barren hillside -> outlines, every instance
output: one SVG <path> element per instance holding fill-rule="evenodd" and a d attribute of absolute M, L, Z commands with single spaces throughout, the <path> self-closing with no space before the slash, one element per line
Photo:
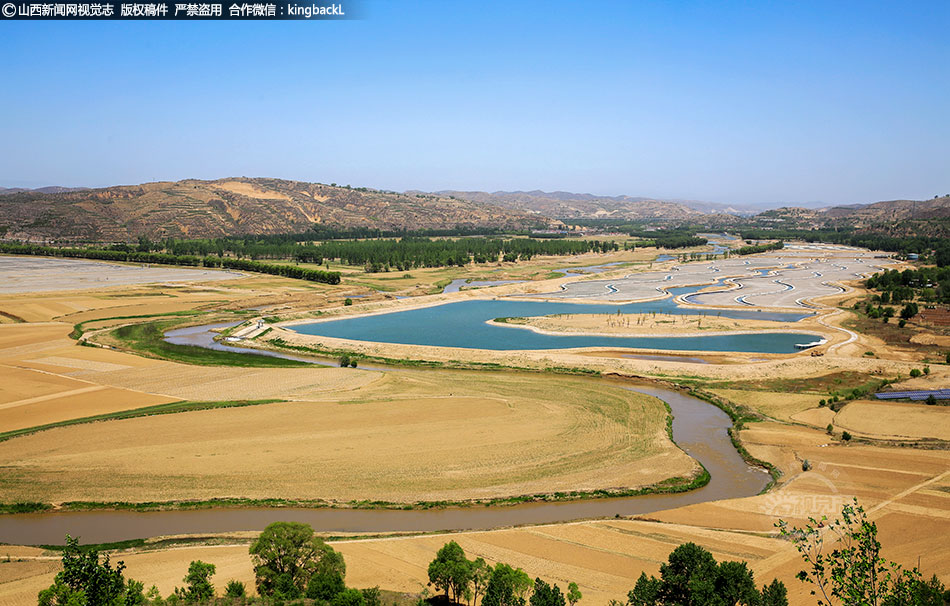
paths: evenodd
<path fill-rule="evenodd" d="M 487 204 L 493 204 L 510 209 L 537 214 L 546 217 L 561 219 L 614 219 L 680 221 L 706 219 L 708 215 L 683 203 L 639 197 L 623 196 L 608 197 L 566 192 L 546 192 L 535 190 L 526 192 L 519 191 L 515 192 L 445 191 L 436 192 L 437 195 L 446 195 Z"/>
<path fill-rule="evenodd" d="M 527 227 L 548 223 L 545 219 L 522 212 L 435 195 L 407 194 L 267 178 L 232 178 L 212 181 L 188 180 L 55 193 L 24 191 L 0 196 L 0 234 L 16 238 L 116 241 L 129 241 L 141 236 L 153 238 L 176 237 L 218 237 L 230 235 L 302 232 L 316 224 L 387 229 L 441 229 L 457 227 Z"/>

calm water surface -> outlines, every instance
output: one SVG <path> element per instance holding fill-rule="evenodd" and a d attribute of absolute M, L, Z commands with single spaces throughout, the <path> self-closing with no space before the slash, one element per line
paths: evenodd
<path fill-rule="evenodd" d="M 707 315 L 741 319 L 754 319 L 788 323 L 797 321 L 812 314 L 763 312 L 752 310 L 703 310 L 679 307 L 672 297 L 695 292 L 705 286 L 668 289 L 672 296 L 662 300 L 618 305 L 568 303 L 545 301 L 477 300 L 457 302 L 410 310 L 290 326 L 292 330 L 304 334 L 362 341 L 497 350 L 525 350 L 600 347 L 674 350 L 727 351 L 766 353 L 790 353 L 796 351 L 795 344 L 813 340 L 814 335 L 798 333 L 771 333 L 673 337 L 615 337 L 572 335 L 547 335 L 516 327 L 489 325 L 486 321 L 501 317 L 526 317 L 556 314 L 657 313 L 678 315 L 703 313 Z"/>

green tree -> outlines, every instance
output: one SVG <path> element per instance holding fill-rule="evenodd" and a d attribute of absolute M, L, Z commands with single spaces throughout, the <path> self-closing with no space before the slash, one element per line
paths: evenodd
<path fill-rule="evenodd" d="M 473 605 L 477 604 L 478 597 L 483 594 L 492 574 L 492 568 L 487 564 L 483 558 L 477 557 L 471 564 L 471 571 L 470 576 L 472 593 Z"/>
<path fill-rule="evenodd" d="M 762 587 L 760 606 L 787 606 L 787 590 L 784 584 L 776 579 L 770 584 Z"/>
<path fill-rule="evenodd" d="M 446 600 L 458 602 L 471 581 L 472 564 L 466 557 L 464 551 L 456 541 L 451 541 L 440 548 L 435 557 L 428 567 L 428 573 L 429 583 L 437 589 L 444 591 Z"/>
<path fill-rule="evenodd" d="M 363 589 L 361 592 L 364 600 L 364 606 L 382 606 L 382 599 L 380 589 L 377 585 L 375 587 Z"/>
<path fill-rule="evenodd" d="M 919 310 L 917 303 L 911 302 L 906 304 L 905 304 L 900 313 L 900 316 L 902 319 L 909 320 L 918 314 Z"/>
<path fill-rule="evenodd" d="M 339 573 L 332 571 L 323 571 L 314 574 L 311 578 L 307 586 L 306 593 L 306 597 L 310 599 L 328 601 L 332 600 L 335 596 L 346 589 L 344 579 Z"/>
<path fill-rule="evenodd" d="M 759 606 L 767 591 L 770 606 L 787 606 L 784 596 L 784 586 L 776 580 L 761 593 L 756 588 L 753 574 L 744 562 L 729 561 L 718 563 L 708 551 L 693 543 L 687 543 L 675 548 L 660 569 L 660 578 L 648 577 L 643 572 L 628 597 L 628 605 L 634 606 Z"/>
<path fill-rule="evenodd" d="M 354 589 L 346 589 L 336 595 L 330 602 L 330 606 L 365 606 L 365 603 L 363 594 L 360 590 Z"/>
<path fill-rule="evenodd" d="M 908 606 L 941 605 L 945 590 L 937 578 L 926 582 L 916 568 L 907 570 L 881 556 L 882 544 L 878 541 L 876 524 L 869 519 L 855 498 L 852 503 L 843 506 L 840 519 L 829 522 L 824 516 L 820 519 L 811 518 L 803 528 L 790 528 L 784 520 L 776 524 L 782 535 L 794 543 L 808 569 L 798 572 L 798 579 L 814 586 L 810 594 L 818 596 L 818 606 Z"/>
<path fill-rule="evenodd" d="M 55 576 L 53 585 L 38 594 L 38 606 L 125 606 L 128 597 L 134 605 L 142 593 L 142 584 L 130 580 L 127 586 L 123 575 L 124 563 L 120 561 L 113 567 L 107 554 L 100 560 L 98 550 L 84 550 L 79 547 L 79 541 L 67 535 L 62 557 L 62 570 Z"/>
<path fill-rule="evenodd" d="M 232 598 L 241 598 L 246 597 L 246 587 L 244 583 L 236 580 L 230 580 L 227 584 L 225 590 L 225 597 Z"/>
<path fill-rule="evenodd" d="M 566 596 L 570 606 L 575 606 L 575 604 L 581 600 L 583 596 L 576 582 L 570 582 L 568 585 L 568 592 Z"/>
<path fill-rule="evenodd" d="M 207 563 L 197 560 L 190 563 L 188 571 L 183 580 L 186 584 L 186 588 L 182 591 L 181 596 L 186 602 L 198 603 L 206 601 L 214 596 L 214 587 L 210 580 L 216 571 L 216 565 Z"/>
<path fill-rule="evenodd" d="M 275 522 L 268 526 L 250 546 L 250 552 L 255 571 L 257 590 L 262 595 L 271 595 L 279 591 L 282 595 L 299 597 L 316 571 L 337 570 L 342 578 L 345 573 L 342 556 L 314 535 L 313 529 L 309 525 L 295 522 Z"/>
<path fill-rule="evenodd" d="M 147 602 L 144 590 L 144 583 L 131 579 L 127 579 L 126 584 L 126 592 L 124 602 L 125 606 L 144 606 Z"/>
<path fill-rule="evenodd" d="M 550 585 L 541 579 L 536 577 L 534 589 L 529 601 L 530 606 L 565 606 L 566 602 L 565 598 L 557 585 Z"/>
<path fill-rule="evenodd" d="M 532 585 L 531 579 L 523 570 L 514 568 L 507 564 L 498 563 L 493 570 L 485 590 L 485 594 L 482 601 L 482 606 L 524 606 L 525 602 L 524 595 Z"/>

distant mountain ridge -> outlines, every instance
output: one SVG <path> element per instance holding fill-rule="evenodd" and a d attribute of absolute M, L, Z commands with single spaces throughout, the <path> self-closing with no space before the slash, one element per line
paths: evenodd
<path fill-rule="evenodd" d="M 278 179 L 241 177 L 215 180 L 187 180 L 49 193 L 33 190 L 0 194 L 0 233 L 9 238 L 114 241 L 131 241 L 141 236 L 195 238 L 302 232 L 317 224 L 348 228 L 364 227 L 388 230 L 451 229 L 458 227 L 490 227 L 523 228 L 552 225 L 548 219 L 515 210 L 433 195 L 415 195 Z"/>
<path fill-rule="evenodd" d="M 922 201 L 900 200 L 822 208 L 782 207 L 744 216 L 750 207 L 731 206 L 692 200 L 666 200 L 629 196 L 601 196 L 560 191 L 479 191 L 397 192 L 277 179 L 240 177 L 214 180 L 188 180 L 91 189 L 54 186 L 30 190 L 19 188 L 0 189 L 0 237 L 21 239 L 50 240 L 132 241 L 141 236 L 159 239 L 169 237 L 195 238 L 303 232 L 316 225 L 350 228 L 362 227 L 387 230 L 557 227 L 574 219 L 610 219 L 665 224 L 694 223 L 716 230 L 751 226 L 787 228 L 851 227 L 895 234 L 938 233 L 950 218 L 950 195 Z"/>
<path fill-rule="evenodd" d="M 75 191 L 81 191 L 89 189 L 84 187 L 73 187 L 51 186 L 32 189 L 26 188 L 4 188 L 0 187 L 0 195 L 7 195 L 17 193 L 29 192 L 42 193 L 61 193 Z"/>

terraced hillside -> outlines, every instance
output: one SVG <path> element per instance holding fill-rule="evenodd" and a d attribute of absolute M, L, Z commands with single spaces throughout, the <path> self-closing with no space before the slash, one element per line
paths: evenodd
<path fill-rule="evenodd" d="M 519 211 L 435 195 L 407 194 L 267 178 L 231 178 L 212 181 L 188 180 L 55 193 L 28 191 L 0 196 L 0 235 L 17 238 L 113 241 L 129 241 L 143 235 L 151 238 L 180 237 L 205 238 L 244 234 L 273 234 L 305 231 L 315 224 L 386 229 L 444 229 L 457 227 L 529 227 L 546 224 L 548 220 Z"/>

